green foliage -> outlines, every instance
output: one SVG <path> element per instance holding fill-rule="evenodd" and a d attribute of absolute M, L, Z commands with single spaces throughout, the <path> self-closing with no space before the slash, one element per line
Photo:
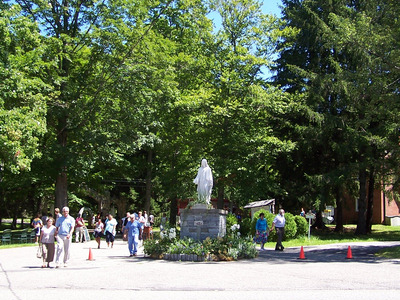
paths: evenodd
<path fill-rule="evenodd" d="M 248 258 L 246 259 L 254 258 L 258 255 L 258 251 L 256 249 L 251 237 L 247 237 L 245 238 L 241 237 L 238 231 L 236 229 L 231 233 L 226 235 L 225 237 L 212 239 L 208 238 L 201 242 L 188 238 L 180 239 L 172 238 L 168 238 L 168 235 L 160 239 L 146 240 L 144 243 L 144 253 L 154 258 L 161 258 L 165 253 L 174 254 L 194 254 L 205 257 L 211 255 L 214 260 L 223 260 L 227 261 Z"/>
<path fill-rule="evenodd" d="M 226 217 L 226 226 L 227 230 L 231 230 L 230 229 L 234 224 L 238 224 L 238 219 L 237 221 L 236 215 L 235 215 L 231 213 L 229 213 Z"/>
<path fill-rule="evenodd" d="M 17 7 L 12 7 L 1 11 L 0 18 L 0 145 L 0 162 L 3 168 L 7 169 L 16 174 L 22 171 L 30 171 L 32 160 L 40 157 L 42 153 L 39 149 L 40 139 L 46 131 L 46 117 L 47 108 L 45 102 L 47 95 L 51 90 L 50 86 L 45 84 L 41 77 L 41 71 L 46 69 L 48 62 L 43 61 L 43 55 L 46 47 L 41 43 L 39 31 L 37 25 L 26 17 L 20 16 Z"/>
<path fill-rule="evenodd" d="M 154 258 L 161 258 L 163 254 L 167 252 L 171 243 L 170 240 L 164 239 L 149 239 L 145 240 L 143 245 L 144 247 L 144 253 Z"/>
<path fill-rule="evenodd" d="M 245 217 L 247 218 L 243 218 L 240 223 L 240 231 L 241 235 L 245 237 L 247 236 L 251 236 L 252 226 L 252 219 L 249 217 Z"/>
<path fill-rule="evenodd" d="M 166 252 L 166 253 L 175 254 L 194 254 L 200 256 L 205 256 L 205 250 L 202 243 L 199 242 L 189 238 L 183 238 L 185 239 L 180 239 L 175 242 L 170 244 Z"/>
<path fill-rule="evenodd" d="M 286 219 L 285 228 L 284 240 L 289 240 L 295 237 L 297 232 L 297 226 L 295 221 L 295 217 L 290 213 L 285 213 L 285 221 Z"/>
<path fill-rule="evenodd" d="M 308 233 L 308 229 L 309 225 L 306 218 L 305 218 L 301 216 L 297 215 L 293 217 L 296 224 L 297 229 L 295 237 L 297 238 L 300 237 L 306 236 Z"/>

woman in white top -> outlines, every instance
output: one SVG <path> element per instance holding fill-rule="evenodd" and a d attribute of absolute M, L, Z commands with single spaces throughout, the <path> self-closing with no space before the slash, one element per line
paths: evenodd
<path fill-rule="evenodd" d="M 55 250 L 55 237 L 56 227 L 52 224 L 54 223 L 54 219 L 52 218 L 48 218 L 45 226 L 42 227 L 41 233 L 40 240 L 42 244 L 43 262 L 42 268 L 46 268 L 46 261 L 47 263 L 47 267 L 50 267 L 50 262 L 52 262 L 54 258 Z"/>
<path fill-rule="evenodd" d="M 95 239 L 98 244 L 98 248 L 100 249 L 101 238 L 103 234 L 104 230 L 104 225 L 99 217 L 95 225 L 94 234 Z"/>

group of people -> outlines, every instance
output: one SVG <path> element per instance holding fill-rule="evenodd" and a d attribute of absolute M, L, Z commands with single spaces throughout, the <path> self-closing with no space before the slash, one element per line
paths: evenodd
<path fill-rule="evenodd" d="M 61 215 L 58 208 L 55 211 L 55 219 L 52 217 L 47 217 L 45 226 L 39 216 L 31 222 L 34 227 L 42 248 L 43 268 L 50 267 L 50 263 L 54 261 L 54 256 L 56 256 L 56 268 L 61 267 L 61 260 L 66 268 L 70 257 L 70 248 L 75 228 L 76 238 L 76 242 L 80 241 L 81 228 L 85 223 L 80 215 L 75 219 L 69 215 L 69 207 L 63 207 Z M 154 221 L 154 217 L 147 218 L 146 212 L 137 214 L 128 212 L 122 222 L 122 232 L 128 243 L 128 248 L 130 256 L 136 256 L 139 243 L 142 238 L 144 227 L 152 227 Z M 273 220 L 271 229 L 269 229 L 264 213 L 260 213 L 259 218 L 256 223 L 256 234 L 254 241 L 261 244 L 261 251 L 265 250 L 264 245 L 267 241 L 270 231 L 276 230 L 277 236 L 276 251 L 283 251 L 284 247 L 282 243 L 284 232 L 285 223 L 284 210 L 280 209 L 278 214 Z M 101 237 L 105 234 L 107 246 L 113 248 L 118 223 L 111 214 L 107 214 L 104 224 L 99 215 L 96 219 L 94 235 L 100 249 Z M 57 247 L 54 245 L 57 240 Z"/>
<path fill-rule="evenodd" d="M 75 226 L 75 219 L 69 215 L 69 208 L 65 206 L 62 210 L 62 214 L 59 213 L 59 209 L 55 209 L 55 216 L 56 220 L 51 216 L 46 218 L 46 224 L 41 227 L 40 232 L 40 237 L 39 239 L 41 244 L 43 263 L 42 268 L 50 267 L 50 263 L 54 261 L 54 257 L 56 254 L 56 268 L 61 266 L 60 259 L 66 268 L 69 258 L 69 250 L 72 239 Z M 57 241 L 57 249 L 55 245 L 55 241 Z"/>
<path fill-rule="evenodd" d="M 43 262 L 42 268 L 49 267 L 55 256 L 56 268 L 60 267 L 63 263 L 65 268 L 68 263 L 70 255 L 70 247 L 73 237 L 74 230 L 76 235 L 75 242 L 82 242 L 84 237 L 83 230 L 85 222 L 79 213 L 76 219 L 69 215 L 69 207 L 64 207 L 61 215 L 58 208 L 55 209 L 55 219 L 51 215 L 47 216 L 44 223 L 39 215 L 32 221 L 32 225 L 35 229 L 37 238 L 36 243 L 40 242 L 39 248 L 41 247 Z M 154 215 L 147 216 L 146 210 L 143 215 L 142 212 L 132 214 L 128 213 L 126 217 L 122 219 L 122 232 L 128 242 L 128 247 L 130 256 L 135 256 L 138 250 L 138 246 L 143 234 L 143 228 L 148 227 L 152 228 L 154 221 Z M 105 236 L 107 247 L 113 247 L 117 231 L 118 223 L 112 214 L 108 214 L 103 222 L 100 214 L 95 218 L 94 231 L 94 236 L 99 248 L 101 243 L 101 238 Z"/>
<path fill-rule="evenodd" d="M 118 221 L 114 218 L 112 214 L 108 214 L 103 222 L 100 215 L 97 216 L 95 220 L 94 229 L 94 236 L 99 248 L 100 248 L 101 238 L 101 237 L 105 236 L 106 240 L 107 246 L 113 248 L 114 243 L 117 230 Z"/>
<path fill-rule="evenodd" d="M 276 230 L 277 238 L 277 242 L 275 248 L 276 251 L 283 251 L 284 247 L 282 244 L 282 239 L 283 239 L 285 223 L 286 221 L 284 216 L 285 212 L 283 209 L 279 209 L 279 214 L 275 216 L 274 220 L 273 220 L 271 229 L 269 229 L 267 221 L 265 217 L 264 213 L 260 213 L 259 218 L 256 223 L 256 234 L 254 240 L 256 243 L 260 243 L 261 247 L 261 251 L 265 251 L 264 245 L 267 241 L 269 235 L 271 231 Z"/>
<path fill-rule="evenodd" d="M 142 212 L 140 211 L 137 213 L 133 213 L 127 212 L 126 217 L 122 219 L 122 228 L 123 240 L 128 242 L 128 247 L 130 256 L 136 256 L 138 248 L 140 241 L 143 241 L 143 233 L 145 228 L 149 228 L 150 231 L 154 223 L 154 216 L 152 215 L 148 216 L 146 211 Z"/>

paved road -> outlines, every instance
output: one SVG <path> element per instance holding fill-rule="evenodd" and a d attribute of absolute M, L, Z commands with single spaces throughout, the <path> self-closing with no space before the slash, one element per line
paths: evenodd
<path fill-rule="evenodd" d="M 40 269 L 41 261 L 35 257 L 36 247 L 29 247 L 0 250 L 0 298 L 8 300 L 22 300 L 66 296 L 79 297 L 79 299 L 138 299 L 215 299 L 306 299 L 383 299 L 387 300 L 400 298 L 400 260 L 390 260 L 375 258 L 372 253 L 384 247 L 400 246 L 400 242 L 383 242 L 342 244 L 304 248 L 306 260 L 299 260 L 299 247 L 286 249 L 283 253 L 269 249 L 260 253 L 259 257 L 253 260 L 242 260 L 235 262 L 174 262 L 144 258 L 142 251 L 138 257 L 129 257 L 126 243 L 118 240 L 112 249 L 107 249 L 104 242 L 103 249 L 97 249 L 95 241 L 72 245 L 72 258 L 68 268 Z M 346 259 L 349 244 L 351 246 L 353 259 Z M 90 247 L 94 261 L 88 261 Z"/>

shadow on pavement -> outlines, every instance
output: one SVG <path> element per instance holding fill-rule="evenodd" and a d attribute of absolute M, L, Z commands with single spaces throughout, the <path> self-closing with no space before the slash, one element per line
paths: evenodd
<path fill-rule="evenodd" d="M 342 262 L 372 263 L 376 264 L 384 262 L 391 262 L 394 264 L 400 264 L 400 260 L 381 258 L 375 256 L 375 253 L 382 249 L 395 247 L 399 246 L 373 246 L 355 245 L 351 246 L 351 257 L 353 258 L 348 259 L 348 247 L 344 245 L 340 247 L 328 248 L 304 247 L 305 259 L 299 259 L 300 255 L 300 247 L 292 248 L 287 248 L 283 251 L 276 251 L 272 249 L 268 249 L 265 251 L 260 251 L 259 256 L 253 261 L 263 261 L 271 263 L 278 263 L 276 264 L 299 262 L 297 263 L 320 262 L 326 263 L 333 262 L 335 263 Z"/>

